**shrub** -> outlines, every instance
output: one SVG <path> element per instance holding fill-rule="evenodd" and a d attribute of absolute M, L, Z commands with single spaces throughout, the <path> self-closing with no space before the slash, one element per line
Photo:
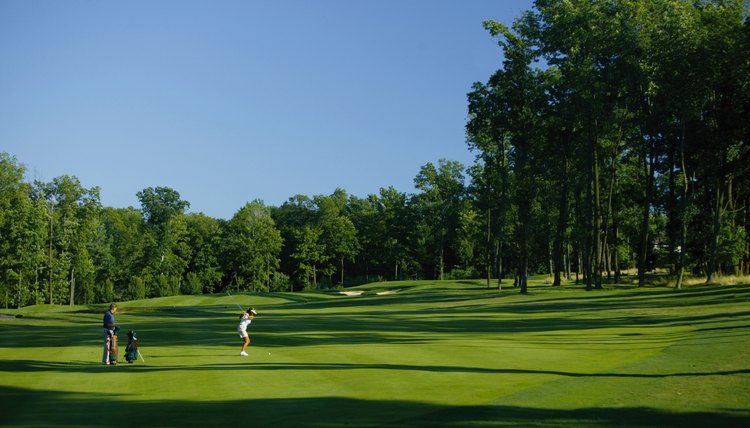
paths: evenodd
<path fill-rule="evenodd" d="M 187 275 L 182 287 L 182 294 L 191 295 L 197 295 L 201 294 L 202 290 L 202 284 L 197 274 L 193 272 L 189 272 Z"/>
<path fill-rule="evenodd" d="M 271 283 L 271 289 L 268 291 L 276 291 L 278 292 L 291 291 L 292 282 L 291 278 L 287 275 L 281 272 L 275 272 L 272 278 Z"/>
<path fill-rule="evenodd" d="M 125 297 L 131 300 L 140 300 L 146 298 L 146 285 L 144 279 L 139 277 L 132 277 L 127 289 Z"/>

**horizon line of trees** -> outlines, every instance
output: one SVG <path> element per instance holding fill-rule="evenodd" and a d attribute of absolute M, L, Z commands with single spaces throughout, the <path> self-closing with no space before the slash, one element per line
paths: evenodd
<path fill-rule="evenodd" d="M 24 182 L 25 168 L 10 154 L 0 152 L 0 301 L 4 307 L 43 303 L 70 304 L 230 291 L 290 291 L 344 286 L 379 280 L 486 278 L 488 288 L 512 281 L 525 294 L 528 275 L 548 272 L 555 287 L 566 277 L 593 290 L 608 280 L 620 283 L 622 271 L 636 268 L 639 286 L 645 284 L 645 273 L 659 268 L 673 275 L 679 288 L 685 272 L 708 277 L 750 272 L 750 244 L 747 212 L 750 207 L 750 20 L 742 0 L 652 0 L 539 0 L 510 27 L 493 21 L 483 23 L 502 49 L 503 65 L 486 83 L 476 82 L 468 96 L 467 144 L 477 156 L 474 166 L 448 160 L 423 165 L 414 179 L 416 193 L 408 194 L 391 187 L 361 199 L 337 188 L 331 195 L 295 195 L 277 208 L 256 200 L 243 205 L 229 221 L 187 211 L 190 205 L 171 187 L 149 187 L 137 193 L 141 208 L 102 207 L 98 187 L 84 188 L 75 176 L 60 176 L 49 182 Z"/>

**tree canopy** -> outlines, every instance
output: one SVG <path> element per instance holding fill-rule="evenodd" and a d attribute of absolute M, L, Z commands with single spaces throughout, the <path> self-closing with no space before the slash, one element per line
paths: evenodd
<path fill-rule="evenodd" d="M 26 167 L 10 154 L 0 152 L 0 298 L 4 307 L 44 303 L 69 304 L 236 290 L 294 290 L 337 287 L 377 280 L 487 278 L 487 286 L 501 287 L 508 277 L 525 293 L 527 276 L 533 273 L 548 273 L 554 286 L 566 278 L 592 290 L 628 277 L 643 286 L 648 272 L 664 272 L 680 287 L 686 274 L 704 276 L 708 282 L 720 274 L 750 273 L 748 225 L 750 202 L 750 20 L 746 3 L 740 0 L 653 0 L 538 0 L 510 26 L 489 20 L 483 26 L 498 44 L 503 66 L 482 82 L 475 82 L 467 96 L 466 142 L 477 159 L 471 166 L 444 159 L 421 166 L 414 177 L 415 193 L 408 194 L 389 186 L 360 199 L 340 188 L 327 195 L 296 195 L 277 207 L 252 200 L 226 220 L 189 212 L 190 203 L 169 187 L 150 187 L 137 192 L 140 208 L 102 207 L 98 187 L 85 188 L 74 175 L 65 175 L 48 182 L 25 182 Z"/>

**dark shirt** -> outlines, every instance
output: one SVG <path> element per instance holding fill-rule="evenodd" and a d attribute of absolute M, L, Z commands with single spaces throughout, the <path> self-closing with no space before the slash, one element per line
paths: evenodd
<path fill-rule="evenodd" d="M 103 320 L 103 327 L 112 330 L 115 328 L 115 320 L 114 316 L 111 312 L 110 310 L 109 310 L 105 312 Z"/>

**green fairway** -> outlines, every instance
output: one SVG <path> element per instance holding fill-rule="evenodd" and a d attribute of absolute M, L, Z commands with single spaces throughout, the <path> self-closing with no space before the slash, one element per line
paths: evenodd
<path fill-rule="evenodd" d="M 570 286 L 554 289 L 539 282 L 532 283 L 529 295 L 519 295 L 516 289 L 488 290 L 480 281 L 376 283 L 356 288 L 365 294 L 352 296 L 319 293 L 185 296 L 119 303 L 121 363 L 117 366 L 101 366 L 101 319 L 106 306 L 39 306 L 0 312 L 0 397 L 2 426 L 224 426 L 230 424 L 260 426 L 601 426 L 750 426 L 750 286 L 703 286 L 684 289 L 618 287 L 589 293 Z M 239 357 L 241 341 L 235 331 L 239 313 L 237 305 L 257 307 L 259 314 L 250 327 L 249 357 Z M 128 329 L 136 330 L 145 362 L 125 363 L 123 357 Z"/>

